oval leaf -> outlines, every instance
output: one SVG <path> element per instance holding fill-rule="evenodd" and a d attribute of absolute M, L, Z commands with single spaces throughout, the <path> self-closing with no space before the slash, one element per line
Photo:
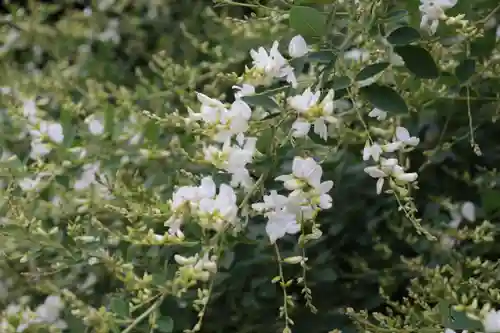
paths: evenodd
<path fill-rule="evenodd" d="M 310 62 L 325 63 L 335 62 L 336 58 L 337 58 L 336 54 L 332 51 L 323 50 L 323 51 L 310 52 L 307 56 L 307 60 Z"/>
<path fill-rule="evenodd" d="M 156 324 L 159 331 L 165 333 L 170 333 L 172 332 L 174 327 L 174 323 L 172 318 L 167 316 L 162 316 L 157 320 Z"/>
<path fill-rule="evenodd" d="M 346 76 L 342 76 L 338 77 L 335 77 L 327 83 L 327 86 L 332 89 L 337 90 L 344 89 L 350 86 L 351 84 L 352 83 L 350 78 Z"/>
<path fill-rule="evenodd" d="M 461 330 L 478 331 L 483 330 L 483 326 L 481 321 L 476 320 L 469 318 L 465 312 L 460 312 L 450 308 L 449 319 L 449 324 L 447 327 L 454 330 Z"/>
<path fill-rule="evenodd" d="M 356 76 L 356 81 L 362 81 L 370 78 L 378 74 L 384 70 L 389 66 L 389 62 L 379 62 L 381 63 L 377 63 L 369 65 L 362 69 Z"/>
<path fill-rule="evenodd" d="M 115 313 L 121 317 L 128 317 L 129 315 L 130 310 L 128 302 L 123 298 L 117 297 L 113 297 L 110 302 L 110 307 L 111 311 Z"/>
<path fill-rule="evenodd" d="M 325 17 L 322 13 L 315 9 L 311 7 L 301 6 L 295 6 L 290 10 L 289 17 L 290 26 L 300 34 L 306 36 L 322 36 L 326 28 L 326 22 Z"/>
<path fill-rule="evenodd" d="M 409 45 L 404 46 L 395 46 L 394 51 L 402 57 L 405 63 L 406 68 L 416 76 L 420 78 L 427 79 L 434 79 L 439 77 L 439 70 L 434 60 L 430 54 L 427 50 L 419 46 Z"/>
<path fill-rule="evenodd" d="M 465 59 L 456 67 L 455 72 L 455 76 L 462 82 L 467 81 L 475 72 L 476 71 L 475 60 L 471 59 Z"/>
<path fill-rule="evenodd" d="M 385 16 L 384 20 L 392 22 L 396 22 L 405 19 L 409 15 L 408 11 L 403 9 L 398 9 L 390 12 Z"/>
<path fill-rule="evenodd" d="M 412 28 L 407 26 L 403 26 L 398 28 L 391 32 L 387 38 L 387 39 L 391 44 L 396 45 L 406 45 L 411 43 L 420 39 L 421 35 L 418 31 Z"/>
<path fill-rule="evenodd" d="M 279 108 L 279 106 L 274 100 L 269 97 L 264 95 L 265 94 L 261 94 L 257 95 L 253 95 L 247 96 L 242 97 L 242 100 L 251 105 L 256 106 L 260 106 L 266 109 L 272 109 Z"/>
<path fill-rule="evenodd" d="M 399 114 L 403 113 L 408 112 L 408 108 L 405 102 L 401 96 L 397 92 L 391 88 L 387 86 L 377 84 L 373 84 L 362 88 L 360 90 L 361 95 L 365 98 L 375 107 L 382 110 L 395 114 Z"/>

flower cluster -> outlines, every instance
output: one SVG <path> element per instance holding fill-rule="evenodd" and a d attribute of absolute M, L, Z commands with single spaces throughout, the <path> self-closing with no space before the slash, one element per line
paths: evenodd
<path fill-rule="evenodd" d="M 52 295 L 47 297 L 44 302 L 33 311 L 27 306 L 20 304 L 9 304 L 5 310 L 5 318 L 0 323 L 0 328 L 2 332 L 7 332 L 11 329 L 15 329 L 16 332 L 24 332 L 31 327 L 41 327 L 48 326 L 59 331 L 61 331 L 67 328 L 67 323 L 59 318 L 64 305 L 60 297 Z"/>
<path fill-rule="evenodd" d="M 377 194 L 381 193 L 386 180 L 389 180 L 392 188 L 403 190 L 402 186 L 408 183 L 414 182 L 418 177 L 417 173 L 407 173 L 396 158 L 386 158 L 382 156 L 385 153 L 394 153 L 398 151 L 411 149 L 419 144 L 419 138 L 411 136 L 408 130 L 404 127 L 398 126 L 395 130 L 395 134 L 392 141 L 382 144 L 366 142 L 363 151 L 363 160 L 367 161 L 371 159 L 377 163 L 377 165 L 367 166 L 364 170 L 366 173 L 377 180 L 376 187 Z M 378 109 L 373 109 L 368 116 L 382 120 L 386 118 L 386 113 Z"/>
<path fill-rule="evenodd" d="M 177 273 L 181 279 L 190 281 L 193 280 L 208 281 L 211 275 L 217 273 L 217 256 L 214 255 L 210 256 L 206 252 L 201 258 L 199 254 L 189 257 L 185 257 L 178 254 L 174 256 L 174 259 L 181 267 Z"/>
<path fill-rule="evenodd" d="M 278 176 L 276 180 L 283 182 L 285 189 L 291 191 L 288 196 L 280 195 L 275 191 L 271 191 L 269 195 L 265 196 L 263 202 L 253 204 L 252 208 L 263 215 L 267 218 L 266 231 L 272 244 L 273 243 L 287 234 L 294 234 L 300 231 L 302 222 L 313 220 L 319 211 L 323 209 L 329 209 L 332 205 L 332 198 L 328 193 L 333 186 L 333 181 L 321 181 L 323 171 L 320 165 L 312 158 L 307 158 L 295 157 L 292 166 L 292 174 Z"/>
<path fill-rule="evenodd" d="M 423 29 L 428 30 L 431 35 L 435 34 L 437 30 L 439 24 L 439 20 L 446 19 L 445 10 L 449 9 L 453 7 L 457 4 L 458 0 L 420 0 L 421 4 L 420 3 L 419 9 L 422 15 L 420 26 Z"/>
<path fill-rule="evenodd" d="M 253 60 L 253 67 L 249 69 L 247 68 L 244 76 L 246 82 L 255 85 L 268 85 L 274 78 L 283 78 L 295 88 L 298 83 L 294 71 L 294 69 L 279 51 L 279 42 L 275 40 L 269 52 L 261 46 L 257 51 L 251 49 L 250 54 Z M 298 58 L 306 55 L 310 50 L 302 36 L 297 35 L 289 42 L 288 52 L 291 58 Z"/>
<path fill-rule="evenodd" d="M 172 198 L 170 204 L 173 214 L 165 223 L 169 228 L 169 233 L 183 238 L 181 227 L 184 220 L 189 216 L 196 217 L 199 223 L 203 228 L 217 231 L 221 231 L 232 226 L 236 226 L 238 219 L 238 208 L 236 195 L 232 187 L 226 184 L 221 184 L 217 195 L 216 185 L 211 177 L 206 177 L 201 180 L 200 186 L 184 186 L 177 189 Z"/>
<path fill-rule="evenodd" d="M 328 91 L 327 95 L 320 101 L 321 91 L 312 92 L 311 88 L 307 88 L 301 95 L 297 95 L 289 98 L 288 102 L 290 107 L 298 113 L 298 117 L 292 126 L 293 134 L 296 137 L 303 137 L 307 135 L 312 125 L 315 133 L 319 135 L 322 139 L 326 141 L 328 136 L 328 124 L 336 124 L 339 122 L 338 118 L 334 117 L 333 113 L 335 105 L 334 98 L 334 91 L 332 90 Z"/>
<path fill-rule="evenodd" d="M 51 144 L 61 144 L 64 139 L 63 129 L 60 123 L 47 121 L 39 118 L 36 104 L 34 100 L 29 99 L 24 101 L 23 108 L 23 114 L 26 118 L 28 122 L 27 130 L 31 137 L 31 148 L 30 157 L 34 159 L 40 158 L 50 153 L 52 149 Z"/>

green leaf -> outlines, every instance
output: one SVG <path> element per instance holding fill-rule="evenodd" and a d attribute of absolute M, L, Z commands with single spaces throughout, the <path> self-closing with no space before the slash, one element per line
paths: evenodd
<path fill-rule="evenodd" d="M 338 77 L 334 77 L 327 85 L 331 88 L 335 90 L 345 89 L 346 88 L 350 86 L 351 84 L 352 83 L 350 78 L 346 76 L 342 76 Z"/>
<path fill-rule="evenodd" d="M 295 58 L 290 60 L 290 64 L 294 70 L 295 73 L 300 73 L 302 72 L 308 57 L 304 56 L 302 57 Z"/>
<path fill-rule="evenodd" d="M 322 13 L 315 9 L 311 7 L 301 6 L 293 6 L 289 13 L 289 18 L 290 26 L 298 33 L 305 36 L 322 36 L 326 29 L 326 22 L 325 17 Z"/>
<path fill-rule="evenodd" d="M 455 330 L 460 330 L 479 331 L 483 330 L 483 326 L 480 321 L 469 318 L 465 312 L 461 312 L 454 310 L 452 307 L 450 310 L 450 319 L 447 328 Z"/>
<path fill-rule="evenodd" d="M 387 86 L 381 85 L 375 83 L 375 84 L 361 88 L 360 91 L 361 95 L 371 103 L 375 107 L 382 110 L 395 114 L 399 114 L 408 112 L 408 108 L 405 102 L 401 96 L 395 91 L 391 88 Z"/>
<path fill-rule="evenodd" d="M 465 59 L 456 67 L 455 72 L 456 77 L 462 82 L 467 81 L 476 71 L 476 65 L 475 60 L 471 59 Z"/>
<path fill-rule="evenodd" d="M 337 57 L 337 55 L 332 51 L 323 50 L 323 51 L 310 52 L 307 56 L 307 60 L 310 62 L 325 63 L 335 62 Z"/>
<path fill-rule="evenodd" d="M 487 189 L 481 192 L 482 207 L 487 215 L 492 215 L 498 213 L 500 210 L 500 190 L 496 189 Z"/>
<path fill-rule="evenodd" d="M 470 54 L 471 57 L 476 57 L 482 59 L 490 57 L 492 53 L 496 46 L 496 29 L 489 29 L 484 32 L 484 36 L 475 40 L 471 43 Z"/>
<path fill-rule="evenodd" d="M 167 316 L 162 316 L 164 317 L 159 318 L 156 323 L 157 327 L 160 332 L 169 333 L 171 333 L 172 332 L 174 327 L 174 323 L 172 318 Z"/>
<path fill-rule="evenodd" d="M 107 133 L 111 136 L 113 135 L 115 122 L 114 117 L 115 119 L 114 112 L 115 108 L 114 108 L 109 105 L 108 106 L 105 111 L 104 118 L 104 125 L 106 133 Z"/>
<path fill-rule="evenodd" d="M 381 63 L 377 63 L 369 65 L 362 69 L 356 76 L 356 81 L 362 81 L 370 78 L 376 75 L 386 69 L 390 64 L 391 63 L 385 62 L 379 62 Z"/>
<path fill-rule="evenodd" d="M 129 311 L 130 311 L 128 302 L 123 298 L 117 297 L 113 297 L 110 302 L 110 307 L 111 311 L 122 317 L 128 317 L 129 315 Z"/>
<path fill-rule="evenodd" d="M 420 39 L 421 35 L 418 31 L 412 28 L 407 26 L 397 28 L 388 35 L 387 39 L 391 44 L 396 45 L 406 45 L 416 41 Z"/>
<path fill-rule="evenodd" d="M 395 46 L 394 51 L 402 57 L 405 63 L 406 68 L 416 76 L 420 78 L 427 79 L 434 79 L 439 77 L 439 70 L 434 60 L 430 54 L 427 50 L 419 46 L 409 45 L 404 46 Z"/>
<path fill-rule="evenodd" d="M 388 13 L 384 20 L 394 22 L 401 20 L 409 15 L 408 11 L 403 9 L 397 9 Z"/>
<path fill-rule="evenodd" d="M 308 136 L 314 143 L 319 144 L 325 146 L 334 146 L 339 143 L 338 142 L 338 141 L 332 138 L 328 137 L 327 138 L 326 140 L 322 139 L 318 134 L 314 133 L 314 130 L 312 126 L 308 134 Z"/>
<path fill-rule="evenodd" d="M 246 96 L 242 97 L 243 101 L 244 101 L 249 104 L 255 106 L 260 106 L 266 109 L 271 110 L 277 108 L 279 108 L 279 105 L 271 98 L 263 94 L 255 94 L 257 95 Z"/>

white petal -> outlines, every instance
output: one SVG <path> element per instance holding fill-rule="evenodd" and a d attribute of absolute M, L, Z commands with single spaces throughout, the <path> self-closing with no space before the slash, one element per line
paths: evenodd
<path fill-rule="evenodd" d="M 277 177 L 276 176 L 275 180 L 280 181 L 281 181 L 285 182 L 293 179 L 295 178 L 291 175 L 282 175 Z"/>
<path fill-rule="evenodd" d="M 290 41 L 289 45 L 288 50 L 289 55 L 294 58 L 301 57 L 305 55 L 309 52 L 309 49 L 306 42 L 302 36 L 298 35 L 294 37 Z"/>
<path fill-rule="evenodd" d="M 328 137 L 328 129 L 323 119 L 316 119 L 314 123 L 314 132 L 321 138 L 326 141 Z"/>
<path fill-rule="evenodd" d="M 322 182 L 318 188 L 316 189 L 322 194 L 327 193 L 333 188 L 334 182 L 330 180 L 328 181 Z"/>
<path fill-rule="evenodd" d="M 54 142 L 58 143 L 62 143 L 64 139 L 63 129 L 61 125 L 57 123 L 52 123 L 54 124 L 49 124 L 47 127 L 47 133 L 50 139 Z"/>
<path fill-rule="evenodd" d="M 310 129 L 311 125 L 311 124 L 304 120 L 299 118 L 293 123 L 292 127 L 293 133 L 291 134 L 295 137 L 305 137 L 308 133 Z"/>
<path fill-rule="evenodd" d="M 232 112 L 235 116 L 237 115 L 242 117 L 247 120 L 250 119 L 251 115 L 252 112 L 250 107 L 247 103 L 240 99 L 236 99 L 233 103 L 231 107 L 231 114 Z"/>
<path fill-rule="evenodd" d="M 398 141 L 406 141 L 410 139 L 410 135 L 408 130 L 406 128 L 402 127 L 398 127 L 397 126 L 395 135 Z"/>
<path fill-rule="evenodd" d="M 382 170 L 375 166 L 369 166 L 365 168 L 364 167 L 364 172 L 374 178 L 380 178 L 388 176 L 382 171 Z"/>
<path fill-rule="evenodd" d="M 500 312 L 494 310 L 490 310 L 485 316 L 483 320 L 484 331 L 487 333 L 495 333 L 500 332 Z"/>
<path fill-rule="evenodd" d="M 207 176 L 202 179 L 201 182 L 199 189 L 200 196 L 203 198 L 211 198 L 215 196 L 216 192 L 216 186 L 212 178 L 212 177 Z"/>
<path fill-rule="evenodd" d="M 376 193 L 379 194 L 381 193 L 383 188 L 384 182 L 384 178 L 380 178 L 377 180 L 376 187 Z"/>
<path fill-rule="evenodd" d="M 320 203 L 319 205 L 321 209 L 328 209 L 332 207 L 332 198 L 331 196 L 327 194 L 324 194 L 320 196 Z"/>
<path fill-rule="evenodd" d="M 283 226 L 276 222 L 274 222 L 270 220 L 266 225 L 265 229 L 267 233 L 271 243 L 275 243 L 276 240 L 283 237 L 286 233 L 286 229 Z"/>
<path fill-rule="evenodd" d="M 403 182 L 411 182 L 415 181 L 418 177 L 418 174 L 416 173 L 402 173 L 397 175 L 396 174 L 396 179 Z"/>
<path fill-rule="evenodd" d="M 471 202 L 468 201 L 463 204 L 461 210 L 463 217 L 472 222 L 473 222 L 476 220 L 475 209 L 475 205 Z"/>

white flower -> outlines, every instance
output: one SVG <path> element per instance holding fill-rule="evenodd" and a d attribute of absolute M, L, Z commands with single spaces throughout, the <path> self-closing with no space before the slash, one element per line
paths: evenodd
<path fill-rule="evenodd" d="M 249 105 L 241 99 L 236 99 L 228 110 L 223 103 L 215 99 L 210 98 L 204 94 L 198 93 L 197 94 L 198 99 L 201 103 L 200 113 L 195 113 L 189 110 L 190 114 L 189 121 L 196 120 L 194 121 L 201 120 L 208 124 L 210 127 L 215 128 L 215 132 L 213 135 L 213 139 L 219 143 L 223 143 L 235 135 L 241 134 L 247 131 L 248 127 L 248 122 L 251 117 L 252 111 Z"/>
<path fill-rule="evenodd" d="M 418 173 L 406 173 L 402 167 L 398 165 L 397 159 L 392 158 L 386 159 L 381 157 L 379 166 L 368 166 L 363 170 L 370 176 L 377 179 L 376 188 L 377 195 L 381 193 L 386 177 L 392 177 L 397 183 L 404 184 L 415 181 L 418 177 Z"/>
<path fill-rule="evenodd" d="M 52 123 L 45 121 L 41 121 L 37 127 L 30 129 L 30 133 L 34 140 L 40 139 L 42 136 L 46 136 L 52 141 L 59 144 L 63 142 L 64 138 L 63 128 L 62 128 L 61 124 L 57 123 Z"/>
<path fill-rule="evenodd" d="M 237 214 L 238 208 L 236 204 L 236 195 L 234 192 L 233 188 L 226 184 L 222 184 L 219 190 L 219 194 L 213 198 L 203 198 L 199 204 L 199 212 L 208 222 L 208 226 L 215 230 L 221 231 L 227 223 L 234 224 L 237 219 Z"/>
<path fill-rule="evenodd" d="M 19 185 L 22 190 L 25 191 L 30 191 L 34 189 L 36 189 L 40 182 L 40 178 L 39 179 L 38 177 L 34 179 L 30 178 L 23 178 L 23 179 L 19 181 Z"/>
<path fill-rule="evenodd" d="M 85 119 L 85 123 L 88 125 L 88 129 L 91 134 L 98 136 L 103 134 L 105 129 L 104 125 L 104 121 L 101 116 L 91 115 Z"/>
<path fill-rule="evenodd" d="M 386 152 L 394 152 L 406 146 L 414 147 L 418 145 L 420 141 L 418 137 L 411 136 L 408 130 L 404 127 L 398 126 L 395 132 L 395 136 L 392 142 L 383 146 L 382 149 Z"/>
<path fill-rule="evenodd" d="M 395 135 L 397 140 L 405 144 L 406 145 L 413 146 L 417 146 L 419 143 L 419 138 L 412 136 L 410 136 L 409 132 L 406 128 L 402 127 L 398 127 L 397 126 Z"/>
<path fill-rule="evenodd" d="M 222 143 L 233 136 L 246 132 L 248 129 L 248 122 L 251 117 L 252 110 L 247 103 L 240 99 L 236 99 L 232 104 L 230 109 L 223 114 L 223 118 L 218 128 L 218 133 L 214 136 L 214 140 L 218 142 Z"/>
<path fill-rule="evenodd" d="M 205 160 L 210 162 L 215 166 L 226 171 L 232 175 L 231 186 L 236 187 L 241 186 L 247 189 L 251 188 L 253 181 L 246 167 L 247 163 L 251 163 L 256 147 L 257 138 L 250 137 L 246 138 L 242 135 L 237 136 L 238 145 L 231 145 L 230 141 L 228 138 L 220 150 L 217 146 L 212 145 L 204 148 Z"/>
<path fill-rule="evenodd" d="M 245 96 L 250 96 L 255 94 L 255 87 L 252 85 L 244 83 L 241 87 L 235 85 L 231 87 L 236 90 L 238 91 L 236 92 L 235 93 L 235 98 L 241 98 Z"/>
<path fill-rule="evenodd" d="M 304 38 L 300 35 L 295 35 L 291 40 L 288 47 L 288 52 L 291 57 L 294 58 L 305 56 L 310 50 Z"/>
<path fill-rule="evenodd" d="M 500 332 L 500 311 L 492 310 L 490 310 L 485 316 L 483 320 L 483 324 L 485 333 L 495 333 Z"/>
<path fill-rule="evenodd" d="M 403 184 L 413 182 L 418 178 L 418 174 L 416 173 L 406 173 L 402 167 L 398 165 L 395 165 L 392 171 L 392 175 L 398 183 L 402 183 Z"/>
<path fill-rule="evenodd" d="M 196 200 L 198 196 L 198 188 L 194 186 L 182 186 L 175 191 L 172 197 L 171 206 L 172 210 L 176 211 L 177 210 L 186 203 Z M 214 191 L 215 193 L 215 188 Z"/>
<path fill-rule="evenodd" d="M 37 119 L 36 120 L 37 109 L 35 101 L 30 99 L 31 100 L 25 100 L 23 103 L 23 115 L 27 118 L 30 123 L 35 123 Z"/>
<path fill-rule="evenodd" d="M 379 109 L 377 108 L 375 108 L 371 110 L 368 115 L 370 117 L 375 118 L 380 121 L 382 121 L 386 119 L 387 117 L 387 112 Z"/>
<path fill-rule="evenodd" d="M 269 195 L 265 195 L 263 198 L 265 202 L 261 202 L 252 204 L 252 208 L 257 211 L 260 212 L 268 211 L 273 210 L 282 210 L 286 206 L 288 202 L 288 198 L 286 196 L 280 195 L 278 194 L 276 190 L 272 190 Z"/>
<path fill-rule="evenodd" d="M 369 166 L 364 169 L 365 173 L 366 173 L 373 178 L 377 178 L 376 189 L 376 193 L 379 194 L 381 193 L 384 183 L 384 178 L 388 176 L 387 174 L 378 167 L 376 166 Z"/>
<path fill-rule="evenodd" d="M 34 159 L 36 159 L 42 157 L 46 155 L 51 152 L 51 147 L 47 144 L 42 142 L 41 139 L 37 138 L 37 139 L 32 140 L 30 145 L 31 145 L 30 157 Z"/>
<path fill-rule="evenodd" d="M 250 53 L 253 60 L 253 70 L 265 75 L 264 81 L 275 78 L 285 78 L 287 82 L 291 83 L 293 87 L 297 87 L 297 81 L 292 68 L 289 64 L 287 60 L 283 57 L 278 49 L 279 44 L 276 40 L 268 53 L 262 46 L 256 51 L 252 49 Z"/>
<path fill-rule="evenodd" d="M 318 187 L 313 189 L 312 192 L 312 202 L 316 205 L 321 209 L 328 209 L 332 207 L 332 198 L 328 193 L 332 188 L 334 184 L 333 181 L 326 181 L 321 183 Z"/>
<path fill-rule="evenodd" d="M 444 11 L 455 6 L 459 0 L 420 0 L 421 4 L 419 7 L 422 17 L 420 25 L 421 29 L 427 29 L 431 35 L 435 34 L 437 30 L 439 24 L 439 20 L 445 17 Z"/>
<path fill-rule="evenodd" d="M 346 60 L 360 62 L 364 62 L 368 60 L 370 55 L 366 50 L 360 49 L 353 49 L 344 53 L 344 59 Z"/>
<path fill-rule="evenodd" d="M 209 97 L 201 93 L 196 93 L 199 102 L 201 103 L 200 114 L 191 114 L 194 118 L 203 120 L 205 122 L 211 124 L 215 124 L 220 122 L 223 113 L 227 111 L 223 103 L 218 100 Z"/>
<path fill-rule="evenodd" d="M 83 171 L 79 179 L 76 180 L 73 186 L 74 189 L 78 191 L 83 190 L 89 188 L 92 184 L 96 183 L 96 175 L 100 168 L 100 162 L 96 162 L 91 164 L 87 164 L 83 166 Z"/>
<path fill-rule="evenodd" d="M 375 162 L 378 162 L 382 153 L 383 153 L 382 147 L 376 143 L 372 144 L 371 146 L 369 141 L 366 141 L 365 146 L 363 150 L 363 160 L 366 161 L 370 159 L 372 157 Z"/>
<path fill-rule="evenodd" d="M 475 210 L 475 206 L 472 202 L 468 201 L 462 204 L 462 205 L 458 207 L 455 204 L 451 207 L 449 212 L 452 219 L 449 223 L 449 226 L 453 228 L 457 228 L 463 220 L 464 218 L 469 221 L 474 222 L 476 219 Z"/>
<path fill-rule="evenodd" d="M 334 108 L 334 93 L 331 89 L 321 102 L 319 102 L 321 92 L 317 90 L 314 94 L 309 87 L 300 95 L 293 96 L 288 99 L 288 102 L 291 108 L 298 112 L 298 117 L 292 126 L 294 137 L 303 137 L 309 132 L 311 124 L 314 126 L 314 132 L 326 141 L 328 136 L 328 130 L 327 123 L 336 123 L 337 119 L 332 115 Z"/>
<path fill-rule="evenodd" d="M 285 211 L 284 209 L 280 211 L 273 211 L 266 214 L 268 221 L 265 228 L 266 232 L 270 239 L 271 243 L 275 243 L 277 239 L 283 238 L 286 234 L 297 234 L 300 230 L 300 226 L 296 220 L 296 215 Z"/>
<path fill-rule="evenodd" d="M 53 142 L 60 143 L 64 140 L 63 128 L 62 128 L 61 124 L 57 123 L 51 123 L 47 125 L 47 134 L 48 136 Z"/>
<path fill-rule="evenodd" d="M 293 161 L 292 168 L 292 174 L 279 176 L 275 179 L 284 182 L 284 187 L 289 190 L 301 189 L 307 185 L 316 188 L 320 186 L 321 182 L 322 172 L 323 172 L 321 167 L 313 158 L 309 158 L 295 157 Z"/>
<path fill-rule="evenodd" d="M 237 216 L 238 206 L 235 204 L 237 199 L 233 189 L 229 185 L 221 184 L 218 195 L 216 195 L 216 186 L 212 178 L 208 176 L 202 179 L 199 187 L 191 186 L 184 186 L 177 189 L 174 194 L 170 204 L 174 214 L 164 223 L 169 227 L 169 233 L 182 236 L 180 229 L 183 220 L 182 217 L 185 211 L 183 208 L 188 208 L 192 213 L 196 213 L 200 218 L 200 222 L 203 227 L 220 230 L 228 224 L 234 225 L 237 220 Z"/>

